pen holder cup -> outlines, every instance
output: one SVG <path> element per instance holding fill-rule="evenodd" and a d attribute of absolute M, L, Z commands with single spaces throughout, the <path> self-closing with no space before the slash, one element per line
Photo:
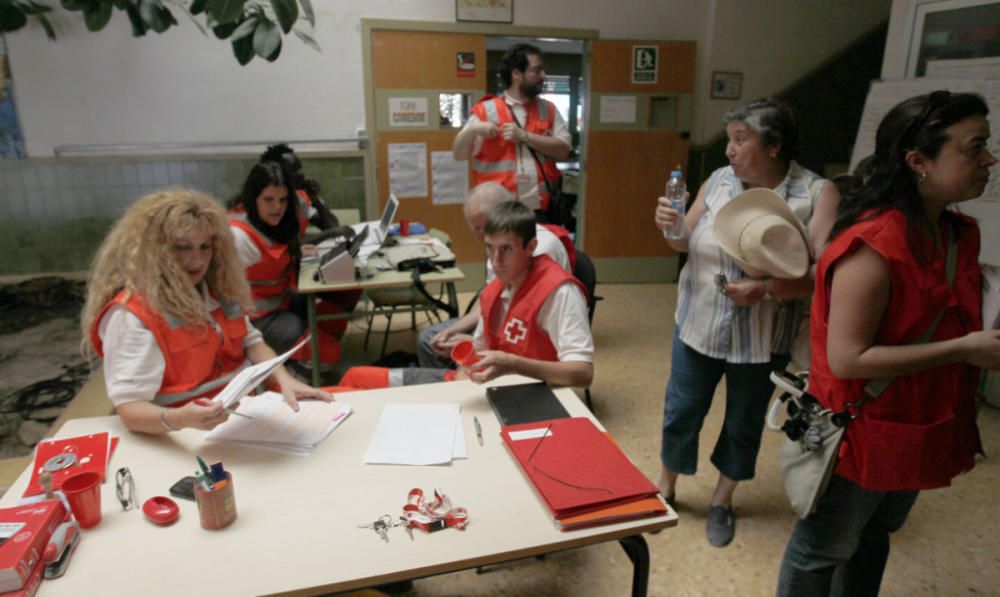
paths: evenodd
<path fill-rule="evenodd" d="M 227 472 L 225 480 L 216 482 L 214 490 L 204 490 L 195 483 L 195 496 L 202 528 L 209 530 L 219 530 L 231 525 L 237 517 L 234 488 L 231 472 Z"/>

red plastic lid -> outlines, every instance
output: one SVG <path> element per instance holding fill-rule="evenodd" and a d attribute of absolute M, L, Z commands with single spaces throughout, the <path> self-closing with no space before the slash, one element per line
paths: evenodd
<path fill-rule="evenodd" d="M 156 524 L 163 525 L 169 525 L 176 521 L 179 517 L 180 511 L 176 502 L 169 497 L 161 496 L 155 496 L 145 501 L 143 505 L 142 509 L 147 519 Z"/>

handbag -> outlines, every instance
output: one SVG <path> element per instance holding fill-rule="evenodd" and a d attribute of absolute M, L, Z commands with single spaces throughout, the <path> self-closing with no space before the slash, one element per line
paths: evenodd
<path fill-rule="evenodd" d="M 808 373 L 791 374 L 783 371 L 774 371 L 770 377 L 783 392 L 772 403 L 767 414 L 767 424 L 770 429 L 783 432 L 785 436 L 779 455 L 779 463 L 786 494 L 793 508 L 802 519 L 815 511 L 818 502 L 825 492 L 831 479 L 846 427 L 857 414 L 864 403 L 881 395 L 892 382 L 894 377 L 873 379 L 865 385 L 862 396 L 857 402 L 846 405 L 843 411 L 835 412 L 823 406 L 815 397 L 808 393 Z M 957 234 L 953 227 L 947 254 L 946 273 L 949 286 L 954 284 L 957 261 Z M 944 314 L 943 310 L 912 344 L 926 343 L 932 337 Z M 787 418 L 781 426 L 777 425 L 777 417 L 782 405 L 786 407 Z"/>

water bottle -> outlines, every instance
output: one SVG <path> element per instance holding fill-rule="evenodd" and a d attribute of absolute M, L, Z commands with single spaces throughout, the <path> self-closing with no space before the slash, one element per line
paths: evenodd
<path fill-rule="evenodd" d="M 671 228 L 663 230 L 664 238 L 674 240 L 681 239 L 685 236 L 684 219 L 686 204 L 686 188 L 682 172 L 679 164 L 677 168 L 671 172 L 671 176 L 666 185 L 665 195 L 670 202 L 670 207 L 678 211 L 680 217 L 675 225 Z"/>

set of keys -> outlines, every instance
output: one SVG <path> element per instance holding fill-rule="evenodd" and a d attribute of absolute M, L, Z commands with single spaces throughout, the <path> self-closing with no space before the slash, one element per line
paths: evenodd
<path fill-rule="evenodd" d="M 404 527 L 409 535 L 411 542 L 413 539 L 413 534 L 412 525 L 402 516 L 395 520 L 390 514 L 385 514 L 370 523 L 358 525 L 358 528 L 374 530 L 381 538 L 385 542 L 389 542 L 388 532 L 389 528 Z"/>

